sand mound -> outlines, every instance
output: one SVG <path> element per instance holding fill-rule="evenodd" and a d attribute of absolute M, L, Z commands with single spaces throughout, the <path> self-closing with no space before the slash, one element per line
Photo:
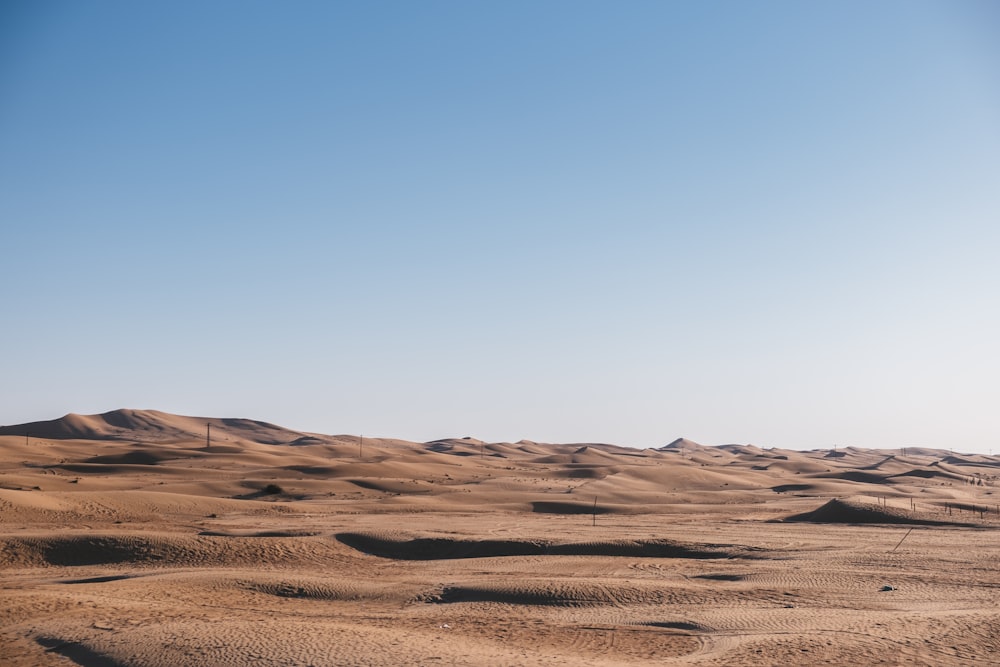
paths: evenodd
<path fill-rule="evenodd" d="M 180 416 L 153 410 L 122 409 L 95 415 L 70 414 L 58 419 L 5 427 L 0 427 L 0 435 L 14 435 L 53 440 L 84 439 L 99 441 L 130 440 L 144 442 L 161 442 L 200 441 L 205 439 L 210 424 L 214 440 L 228 439 L 267 444 L 314 444 L 325 441 L 319 437 L 287 429 L 262 421 L 226 418 L 221 419 Z"/>
<path fill-rule="evenodd" d="M 517 605 L 560 606 L 572 607 L 591 606 L 613 606 L 625 604 L 648 604 L 657 605 L 670 603 L 674 600 L 670 590 L 661 586 L 605 585 L 581 581 L 567 580 L 566 581 L 518 582 L 472 585 L 457 585 L 445 587 L 439 594 L 425 601 L 445 604 L 458 603 L 487 602 Z"/>
<path fill-rule="evenodd" d="M 840 523 L 857 524 L 861 523 L 884 524 L 950 525 L 957 526 L 966 526 L 971 524 L 936 520 L 897 508 L 865 504 L 860 502 L 837 499 L 833 499 L 815 510 L 786 517 L 784 521 L 805 521 L 819 523 Z"/>
<path fill-rule="evenodd" d="M 371 555 L 403 560 L 440 560 L 495 557 L 553 555 L 588 556 L 613 556 L 663 558 L 730 558 L 744 555 L 750 550 L 729 545 L 688 545 L 666 540 L 633 540 L 578 542 L 556 542 L 542 539 L 536 540 L 482 540 L 430 537 L 405 539 L 367 533 L 338 533 L 336 538 L 350 547 Z"/>
<path fill-rule="evenodd" d="M 256 577 L 254 579 L 237 581 L 236 585 L 244 589 L 275 597 L 325 601 L 345 601 L 392 600 L 402 603 L 414 596 L 417 592 L 399 584 L 382 584 L 352 581 L 341 578 L 299 577 L 290 578 Z"/>
<path fill-rule="evenodd" d="M 681 437 L 664 446 L 657 449 L 657 451 L 700 451 L 706 449 L 703 445 L 682 437 Z"/>
<path fill-rule="evenodd" d="M 13 537 L 0 537 L 0 568 L 35 566 L 82 566 L 119 564 L 169 566 L 214 566 L 254 564 L 259 565 L 287 565 L 328 562 L 346 552 L 334 542 L 324 538 L 283 537 L 242 537 L 210 535 L 195 536 L 170 534 L 123 533 L 96 535 L 90 534 Z"/>

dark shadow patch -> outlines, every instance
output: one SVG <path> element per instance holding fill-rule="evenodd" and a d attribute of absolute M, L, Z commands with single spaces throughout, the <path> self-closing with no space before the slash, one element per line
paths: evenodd
<path fill-rule="evenodd" d="M 337 468 L 334 466 L 319 466 L 297 465 L 286 466 L 282 469 L 298 472 L 304 474 L 331 477 L 337 473 Z"/>
<path fill-rule="evenodd" d="M 62 656 L 83 667 L 126 667 L 125 663 L 120 662 L 98 652 L 78 642 L 66 641 L 49 637 L 39 637 L 36 641 L 50 653 L 55 653 Z"/>
<path fill-rule="evenodd" d="M 618 513 L 618 511 L 612 508 L 598 505 L 595 510 L 594 505 L 585 503 L 552 501 L 536 501 L 531 503 L 533 513 L 560 514 L 569 514 L 573 515 L 580 514 L 588 515 L 593 514 L 605 514 Z"/>
<path fill-rule="evenodd" d="M 604 479 L 607 475 L 607 467 L 591 466 L 582 466 L 576 467 L 567 465 L 567 469 L 562 473 L 566 478 L 573 479 Z"/>
<path fill-rule="evenodd" d="M 239 446 L 215 444 L 214 443 L 209 447 L 202 447 L 196 450 L 188 450 L 191 451 L 195 451 L 204 453 L 219 454 L 240 454 L 245 453 L 245 449 Z"/>
<path fill-rule="evenodd" d="M 256 531 L 249 531 L 245 532 L 235 531 L 218 531 L 208 530 L 199 532 L 198 536 L 233 538 L 287 538 L 312 537 L 320 534 L 320 532 L 304 530 L 292 530 Z"/>
<path fill-rule="evenodd" d="M 777 493 L 782 493 L 796 491 L 805 491 L 813 489 L 813 485 L 805 484 L 784 484 L 772 487 L 772 490 Z"/>
<path fill-rule="evenodd" d="M 496 557 L 551 555 L 707 559 L 750 557 L 751 547 L 734 547 L 727 545 L 687 545 L 666 540 L 602 541 L 578 543 L 558 543 L 542 540 L 465 540 L 446 538 L 395 539 L 362 533 L 341 533 L 334 536 L 342 543 L 369 555 L 402 560 L 439 560 Z"/>
<path fill-rule="evenodd" d="M 275 483 L 268 483 L 261 486 L 262 482 L 245 482 L 240 485 L 246 488 L 257 489 L 249 493 L 232 496 L 231 498 L 237 500 L 269 500 L 273 501 L 302 500 L 305 496 L 301 494 L 290 493 L 288 490 Z"/>
<path fill-rule="evenodd" d="M 717 573 L 710 573 L 708 574 L 696 575 L 692 578 L 716 581 L 727 581 L 731 582 L 742 581 L 746 578 L 744 575 L 737 574 Z"/>
<path fill-rule="evenodd" d="M 537 606 L 581 606 L 599 604 L 601 602 L 544 591 L 508 590 L 480 588 L 469 586 L 453 586 L 444 588 L 439 595 L 429 601 L 436 603 L 445 604 L 479 602 L 490 602 L 503 604 Z"/>
<path fill-rule="evenodd" d="M 102 576 L 61 581 L 60 583 L 73 585 L 74 584 L 81 584 L 104 583 L 125 580 L 134 578 L 139 575 L 109 575 L 105 576 Z"/>
<path fill-rule="evenodd" d="M 815 475 L 816 478 L 831 479 L 837 479 L 869 484 L 887 484 L 887 476 L 858 470 L 849 470 L 845 471 L 832 473 L 823 473 Z"/>
<path fill-rule="evenodd" d="M 349 479 L 351 480 L 345 480 L 354 485 L 367 490 L 380 491 L 386 491 L 383 486 L 371 481 L 364 479 Z"/>
<path fill-rule="evenodd" d="M 391 494 L 418 494 L 423 495 L 431 493 L 432 489 L 427 486 L 419 486 L 416 481 L 392 480 L 388 479 L 376 481 L 365 479 L 348 479 L 343 481 L 345 481 L 363 489 Z M 444 483 L 454 483 L 450 479 Z"/>
<path fill-rule="evenodd" d="M 878 470 L 884 465 L 896 459 L 896 455 L 890 455 L 875 463 L 871 464 L 867 466 L 863 466 L 858 469 L 862 470 Z"/>
<path fill-rule="evenodd" d="M 63 566 L 97 565 L 136 562 L 163 561 L 164 555 L 161 548 L 153 542 L 139 539 L 95 536 L 96 537 L 77 537 L 47 541 L 41 544 L 44 561 L 52 565 Z"/>
<path fill-rule="evenodd" d="M 357 533 L 341 533 L 335 536 L 341 542 L 359 551 L 381 557 L 406 560 L 440 560 L 508 556 L 538 555 L 546 553 L 547 545 L 541 542 L 505 540 L 460 540 L 444 538 L 420 538 L 408 540 L 396 540 Z"/>
<path fill-rule="evenodd" d="M 642 625 L 652 627 L 680 630 L 691 632 L 703 632 L 710 631 L 710 629 L 697 623 L 684 621 L 651 621 L 639 624 Z"/>
<path fill-rule="evenodd" d="M 304 436 L 287 443 L 291 446 L 300 446 L 319 445 L 326 444 L 326 442 L 320 438 L 312 436 Z"/>
<path fill-rule="evenodd" d="M 85 463 L 100 464 L 141 465 L 156 465 L 169 458 L 146 451 L 134 451 L 123 454 L 97 456 L 85 460 Z"/>
<path fill-rule="evenodd" d="M 143 464 L 134 463 L 118 464 L 82 463 L 65 463 L 46 466 L 46 469 L 59 469 L 74 473 L 85 474 L 101 474 L 110 475 L 122 473 L 131 473 L 139 471 L 144 467 L 154 468 Z"/>
<path fill-rule="evenodd" d="M 953 455 L 942 458 L 941 463 L 959 466 L 988 467 L 1000 467 L 1000 461 L 987 459 L 984 457 L 980 456 L 973 460 Z"/>

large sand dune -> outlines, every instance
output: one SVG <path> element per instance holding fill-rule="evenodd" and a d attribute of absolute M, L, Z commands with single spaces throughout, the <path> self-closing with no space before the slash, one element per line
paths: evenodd
<path fill-rule="evenodd" d="M 491 443 L 464 437 L 424 443 L 299 432 L 252 420 L 184 417 L 154 411 L 122 410 L 0 428 L 0 664 L 13 666 L 422 665 L 828 665 L 855 664 L 962 665 L 995 663 L 1000 650 L 1000 535 L 999 458 L 930 449 L 785 451 L 738 444 L 709 447 L 681 438 L 659 449 L 639 450 L 603 444 Z"/>

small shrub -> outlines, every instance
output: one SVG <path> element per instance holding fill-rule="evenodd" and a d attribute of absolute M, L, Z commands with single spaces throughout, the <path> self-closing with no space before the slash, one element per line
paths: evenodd
<path fill-rule="evenodd" d="M 268 495 L 273 495 L 285 493 L 284 492 L 283 488 L 277 484 L 271 483 L 264 487 L 263 494 Z"/>

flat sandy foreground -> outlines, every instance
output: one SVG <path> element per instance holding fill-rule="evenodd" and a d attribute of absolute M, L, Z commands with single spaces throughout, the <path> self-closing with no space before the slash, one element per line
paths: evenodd
<path fill-rule="evenodd" d="M 7 666 L 474 665 L 984 665 L 1000 663 L 1000 495 L 995 495 L 1000 459 L 925 449 L 796 452 L 747 446 L 704 447 L 683 440 L 656 451 L 583 444 L 483 443 L 471 438 L 422 443 L 296 433 L 259 422 L 181 417 L 150 411 L 118 411 L 0 429 L 0 664 Z"/>

